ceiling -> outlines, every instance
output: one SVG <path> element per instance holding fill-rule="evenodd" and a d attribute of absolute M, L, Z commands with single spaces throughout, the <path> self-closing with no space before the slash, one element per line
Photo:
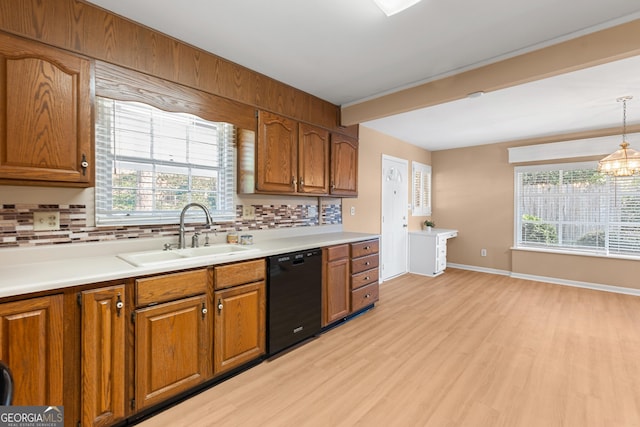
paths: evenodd
<path fill-rule="evenodd" d="M 182 0 L 91 0 L 94 4 L 338 105 L 350 105 L 385 94 L 471 69 L 589 33 L 640 18 L 640 2 L 636 0 L 483 0 L 425 0 L 401 13 L 386 18 L 372 0 Z M 367 122 L 363 125 L 430 150 L 436 150 L 611 127 L 621 125 L 622 109 L 615 99 L 624 95 L 636 95 L 628 104 L 628 124 L 640 124 L 640 57 L 619 61 L 465 99 Z"/>

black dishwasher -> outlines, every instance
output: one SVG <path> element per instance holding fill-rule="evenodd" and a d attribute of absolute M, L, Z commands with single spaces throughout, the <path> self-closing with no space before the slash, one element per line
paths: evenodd
<path fill-rule="evenodd" d="M 267 353 L 272 355 L 319 333 L 321 329 L 322 262 L 321 249 L 311 249 L 303 251 L 273 256 L 268 258 L 267 312 L 268 344 Z"/>

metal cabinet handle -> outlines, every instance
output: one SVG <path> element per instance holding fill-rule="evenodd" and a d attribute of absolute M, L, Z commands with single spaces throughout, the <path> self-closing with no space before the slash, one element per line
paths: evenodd
<path fill-rule="evenodd" d="M 221 299 L 218 299 L 218 303 L 217 307 L 218 311 L 218 314 L 220 314 L 223 308 L 223 305 Z"/>
<path fill-rule="evenodd" d="M 366 294 L 365 297 L 367 299 L 371 297 L 371 295 L 370 294 Z"/>
<path fill-rule="evenodd" d="M 202 303 L 202 310 L 201 308 L 202 317 L 204 320 L 206 313 L 207 315 L 208 309 L 207 311 L 206 304 L 204 303 Z"/>
<path fill-rule="evenodd" d="M 364 263 L 365 266 L 369 266 L 370 265 L 370 261 L 369 263 L 368 261 Z"/>
<path fill-rule="evenodd" d="M 370 248 L 370 246 L 366 246 L 362 249 L 367 250 L 371 249 Z"/>
<path fill-rule="evenodd" d="M 364 277 L 364 280 L 370 280 L 370 278 L 371 277 L 368 276 Z"/>
<path fill-rule="evenodd" d="M 296 177 L 294 176 L 292 176 L 291 186 L 295 189 L 296 184 L 297 180 L 296 182 Z"/>

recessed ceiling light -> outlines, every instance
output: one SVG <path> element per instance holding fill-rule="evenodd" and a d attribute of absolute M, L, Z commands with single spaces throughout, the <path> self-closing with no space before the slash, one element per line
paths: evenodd
<path fill-rule="evenodd" d="M 400 12 L 416 4 L 422 0 L 374 0 L 377 6 L 388 16 L 390 16 Z"/>

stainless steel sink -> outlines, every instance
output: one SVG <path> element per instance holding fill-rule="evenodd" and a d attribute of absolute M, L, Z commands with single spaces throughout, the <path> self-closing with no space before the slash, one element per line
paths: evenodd
<path fill-rule="evenodd" d="M 205 246 L 197 248 L 191 248 L 172 250 L 156 250 L 125 253 L 116 255 L 121 259 L 137 267 L 165 264 L 175 265 L 187 259 L 202 258 L 209 258 L 213 261 L 223 258 L 233 258 L 234 255 L 246 254 L 259 251 L 251 247 L 227 244 L 216 244 L 209 246 Z"/>

